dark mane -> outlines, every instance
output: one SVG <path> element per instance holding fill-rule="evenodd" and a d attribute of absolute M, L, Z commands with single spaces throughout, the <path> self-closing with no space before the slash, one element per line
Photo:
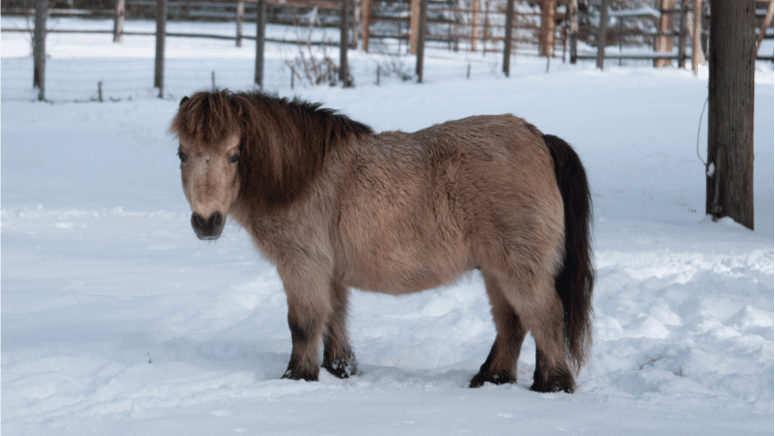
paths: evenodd
<path fill-rule="evenodd" d="M 169 130 L 183 142 L 214 146 L 233 134 L 239 134 L 241 138 L 240 172 L 243 178 L 241 187 L 240 200 L 265 211 L 285 208 L 306 193 L 321 170 L 327 153 L 354 139 L 374 133 L 371 128 L 331 109 L 321 108 L 321 104 L 308 102 L 295 98 L 291 100 L 270 95 L 258 91 L 234 93 L 227 90 L 210 92 L 198 92 L 182 102 Z"/>

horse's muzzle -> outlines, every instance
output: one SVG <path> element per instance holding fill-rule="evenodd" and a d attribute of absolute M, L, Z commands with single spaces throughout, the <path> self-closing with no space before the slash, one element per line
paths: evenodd
<path fill-rule="evenodd" d="M 191 217 L 191 224 L 198 238 L 202 240 L 214 240 L 218 238 L 222 232 L 225 222 L 223 216 L 220 212 L 215 212 L 207 219 L 196 213 L 193 213 Z"/>

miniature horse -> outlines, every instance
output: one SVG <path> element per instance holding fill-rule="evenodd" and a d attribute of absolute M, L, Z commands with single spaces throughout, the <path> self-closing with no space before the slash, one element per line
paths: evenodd
<path fill-rule="evenodd" d="M 246 229 L 263 257 L 275 264 L 287 296 L 293 350 L 284 378 L 317 381 L 320 369 L 319 346 L 323 343 L 323 367 L 341 379 L 356 373 L 356 361 L 347 333 L 348 288 L 401 295 L 439 287 L 474 269 L 480 269 L 492 307 L 497 336 L 488 357 L 469 385 L 515 383 L 517 362 L 526 333 L 531 331 L 537 346 L 533 391 L 575 391 L 574 375 L 585 362 L 591 343 L 591 301 L 594 279 L 590 250 L 591 199 L 585 171 L 576 153 L 560 138 L 543 134 L 533 125 L 512 115 L 476 116 L 440 124 L 412 133 L 392 131 L 375 134 L 370 127 L 316 104 L 253 92 L 199 92 L 182 100 L 169 131 L 178 137 L 183 189 L 192 210 L 191 224 L 199 239 L 218 239 L 228 215 Z"/>

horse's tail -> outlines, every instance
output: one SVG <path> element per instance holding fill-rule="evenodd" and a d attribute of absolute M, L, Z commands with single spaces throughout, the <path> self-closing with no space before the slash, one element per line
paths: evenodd
<path fill-rule="evenodd" d="M 592 214 L 590 192 L 585 171 L 578 156 L 568 143 L 562 139 L 552 135 L 542 136 L 554 161 L 556 180 L 563 199 L 565 232 L 563 264 L 555 278 L 555 289 L 562 302 L 564 310 L 563 324 L 566 348 L 569 360 L 573 368 L 578 371 L 585 362 L 592 343 L 592 306 L 591 302 L 594 284 L 594 270 L 591 257 L 591 233 L 590 229 Z"/>

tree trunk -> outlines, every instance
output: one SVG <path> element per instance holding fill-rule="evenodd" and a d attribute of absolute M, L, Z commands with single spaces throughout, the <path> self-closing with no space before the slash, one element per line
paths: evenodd
<path fill-rule="evenodd" d="M 753 178 L 753 142 L 755 37 L 755 0 L 711 0 L 709 63 L 708 169 L 706 173 L 706 213 L 712 215 L 714 220 L 726 216 L 749 228 L 754 229 Z"/>

